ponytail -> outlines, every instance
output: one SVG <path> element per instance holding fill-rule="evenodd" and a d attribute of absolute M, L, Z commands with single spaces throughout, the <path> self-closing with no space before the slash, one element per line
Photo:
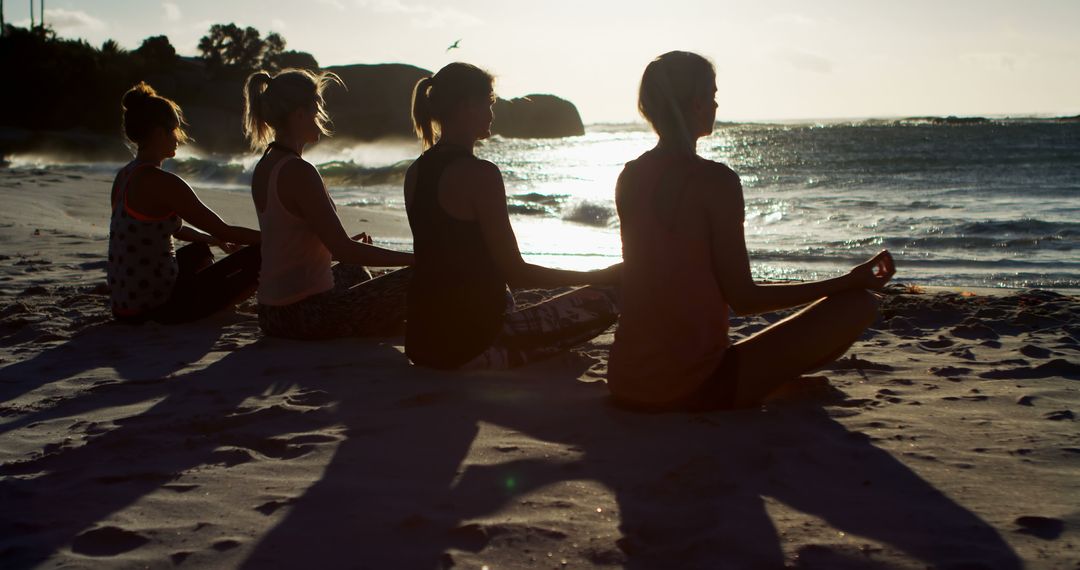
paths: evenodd
<path fill-rule="evenodd" d="M 662 139 L 679 143 L 677 148 L 683 148 L 688 152 L 693 153 L 693 139 L 686 125 L 687 114 L 695 100 L 707 92 L 707 88 L 715 84 L 715 71 L 713 65 L 702 56 L 690 52 L 675 51 L 662 54 L 647 65 L 640 82 L 638 105 L 639 111 Z"/>
<path fill-rule="evenodd" d="M 315 73 L 304 69 L 285 69 L 272 76 L 264 71 L 255 72 L 248 77 L 244 89 L 243 131 L 253 150 L 260 150 L 276 136 L 276 132 L 284 127 L 288 115 L 297 109 L 314 105 L 316 113 L 315 120 L 320 131 L 325 135 L 330 135 L 330 119 L 324 108 L 323 92 L 330 83 L 344 84 L 338 75 L 330 72 Z"/>
<path fill-rule="evenodd" d="M 458 110 L 461 104 L 473 98 L 493 98 L 493 89 L 494 77 L 487 72 L 471 64 L 455 62 L 445 66 L 434 75 L 419 80 L 414 88 L 412 104 L 412 117 L 415 131 L 426 149 L 434 145 L 440 133 L 439 124 Z"/>
<path fill-rule="evenodd" d="M 247 80 L 244 89 L 243 131 L 245 136 L 250 142 L 253 149 L 258 149 L 266 145 L 273 136 L 273 130 L 268 123 L 263 107 L 262 97 L 267 90 L 272 79 L 266 71 L 258 71 L 250 75 Z"/>
<path fill-rule="evenodd" d="M 433 77 L 429 76 L 419 80 L 414 89 L 412 99 L 412 119 L 417 136 L 421 138 L 424 150 L 435 144 L 435 133 L 430 98 L 430 92 L 433 82 Z"/>

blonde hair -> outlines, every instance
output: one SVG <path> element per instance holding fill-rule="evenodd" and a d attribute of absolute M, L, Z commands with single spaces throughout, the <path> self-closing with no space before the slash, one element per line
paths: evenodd
<path fill-rule="evenodd" d="M 682 51 L 672 51 L 658 57 L 648 64 L 643 74 L 639 90 L 638 110 L 662 139 L 685 142 L 692 148 L 693 138 L 686 125 L 686 116 L 691 106 L 698 98 L 709 95 L 709 89 L 715 85 L 716 73 L 712 63 L 698 54 Z"/>
<path fill-rule="evenodd" d="M 439 124 L 448 118 L 456 111 L 460 104 L 472 98 L 493 96 L 494 77 L 489 73 L 473 65 L 460 62 L 455 62 L 447 65 L 431 76 L 420 79 L 415 86 L 412 98 L 412 117 L 415 130 L 425 149 L 432 147 L 441 133 Z"/>
<path fill-rule="evenodd" d="M 155 128 L 161 128 L 174 133 L 179 143 L 183 144 L 191 140 L 184 129 L 185 124 L 181 109 L 175 102 L 159 95 L 151 86 L 144 82 L 140 82 L 124 93 L 121 104 L 123 110 L 122 123 L 123 132 L 130 143 L 136 145 L 142 144 Z"/>
<path fill-rule="evenodd" d="M 288 115 L 297 109 L 314 105 L 316 112 L 316 123 L 323 135 L 330 135 L 330 119 L 324 107 L 323 91 L 333 82 L 345 87 L 344 83 L 339 76 L 331 72 L 315 73 L 306 69 L 284 69 L 272 76 L 266 71 L 253 72 L 247 79 L 244 90 L 243 130 L 253 149 L 258 150 L 267 145 L 284 125 Z"/>

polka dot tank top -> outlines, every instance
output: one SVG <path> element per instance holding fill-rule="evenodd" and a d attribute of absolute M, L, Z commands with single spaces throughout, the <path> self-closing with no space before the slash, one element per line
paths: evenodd
<path fill-rule="evenodd" d="M 175 256 L 172 235 L 182 227 L 182 221 L 175 213 L 159 218 L 144 216 L 127 206 L 127 185 L 135 172 L 144 167 L 153 167 L 149 163 L 133 161 L 122 169 L 116 181 L 118 189 L 112 209 L 108 251 L 107 272 L 111 293 L 112 310 L 115 315 L 124 316 L 138 315 L 164 303 L 169 298 L 178 275 L 178 268 Z"/>

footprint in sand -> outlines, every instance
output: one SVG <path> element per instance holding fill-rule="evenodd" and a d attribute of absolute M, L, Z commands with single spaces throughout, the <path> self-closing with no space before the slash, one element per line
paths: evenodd
<path fill-rule="evenodd" d="M 1064 359 L 1054 359 L 1036 367 L 1024 366 L 1007 370 L 990 370 L 979 375 L 980 377 L 990 379 L 1026 379 L 1043 378 L 1059 376 L 1071 379 L 1080 379 L 1080 364 L 1070 362 Z"/>
<path fill-rule="evenodd" d="M 928 369 L 930 373 L 936 376 L 948 378 L 955 378 L 955 377 L 968 375 L 972 373 L 972 369 L 964 367 L 945 366 L 943 367 L 932 367 Z"/>
<path fill-rule="evenodd" d="M 287 403 L 292 405 L 312 407 L 321 407 L 336 402 L 336 398 L 327 392 L 322 390 L 302 390 L 294 394 L 289 395 L 286 399 Z"/>
<path fill-rule="evenodd" d="M 84 532 L 76 537 L 71 546 L 72 551 L 78 554 L 103 557 L 108 556 L 113 556 L 136 549 L 149 542 L 148 538 L 138 533 L 112 526 L 107 526 Z"/>
<path fill-rule="evenodd" d="M 949 396 L 941 398 L 946 401 L 961 401 L 978 402 L 985 401 L 989 398 L 984 395 L 978 395 L 974 396 Z"/>
<path fill-rule="evenodd" d="M 199 488 L 199 485 L 191 484 L 168 484 L 160 486 L 162 489 L 166 489 L 178 493 L 186 493 Z"/>
<path fill-rule="evenodd" d="M 964 347 L 951 351 L 950 355 L 956 358 L 972 361 L 976 360 L 974 353 L 968 348 Z"/>
<path fill-rule="evenodd" d="M 235 548 L 241 545 L 240 541 L 232 539 L 225 539 L 213 543 L 212 548 L 217 551 L 222 552 Z"/>
<path fill-rule="evenodd" d="M 841 358 L 835 361 L 829 368 L 836 370 L 863 370 L 890 371 L 894 369 L 891 365 L 873 362 L 859 358 L 855 353 L 845 358 Z"/>
<path fill-rule="evenodd" d="M 950 347 L 955 344 L 953 341 L 939 335 L 938 339 L 919 342 L 918 345 L 923 348 L 933 350 L 941 349 Z"/>
<path fill-rule="evenodd" d="M 999 338 L 998 334 L 994 330 L 987 326 L 982 324 L 962 324 L 950 330 L 953 336 L 970 340 L 991 340 Z"/>
<path fill-rule="evenodd" d="M 216 449 L 208 459 L 207 464 L 220 464 L 228 468 L 252 461 L 254 458 L 250 451 L 238 448 Z"/>
<path fill-rule="evenodd" d="M 1063 533 L 1065 525 L 1062 520 L 1054 518 L 1038 516 L 1021 516 L 1014 521 L 1020 528 L 1015 532 L 1032 535 L 1045 540 L 1052 540 L 1056 539 Z"/>
<path fill-rule="evenodd" d="M 255 510 L 263 514 L 268 516 L 275 512 L 281 508 L 292 504 L 296 502 L 296 498 L 288 498 L 281 500 L 272 500 L 255 507 Z"/>
<path fill-rule="evenodd" d="M 1025 356 L 1032 358 L 1042 359 L 1047 358 L 1051 355 L 1051 351 L 1045 348 L 1029 344 L 1020 348 L 1019 352 Z"/>

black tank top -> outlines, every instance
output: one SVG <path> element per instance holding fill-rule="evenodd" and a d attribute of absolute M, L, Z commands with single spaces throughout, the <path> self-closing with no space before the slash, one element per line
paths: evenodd
<path fill-rule="evenodd" d="M 407 328 L 405 343 L 406 354 L 414 363 L 439 369 L 453 369 L 465 364 L 489 347 L 500 329 L 505 308 L 506 280 L 497 267 L 477 222 L 454 219 L 438 203 L 438 184 L 446 167 L 456 160 L 477 160 L 467 151 L 432 148 L 417 159 L 417 175 L 414 194 L 408 208 L 408 217 L 414 240 L 415 263 L 408 293 Z"/>

